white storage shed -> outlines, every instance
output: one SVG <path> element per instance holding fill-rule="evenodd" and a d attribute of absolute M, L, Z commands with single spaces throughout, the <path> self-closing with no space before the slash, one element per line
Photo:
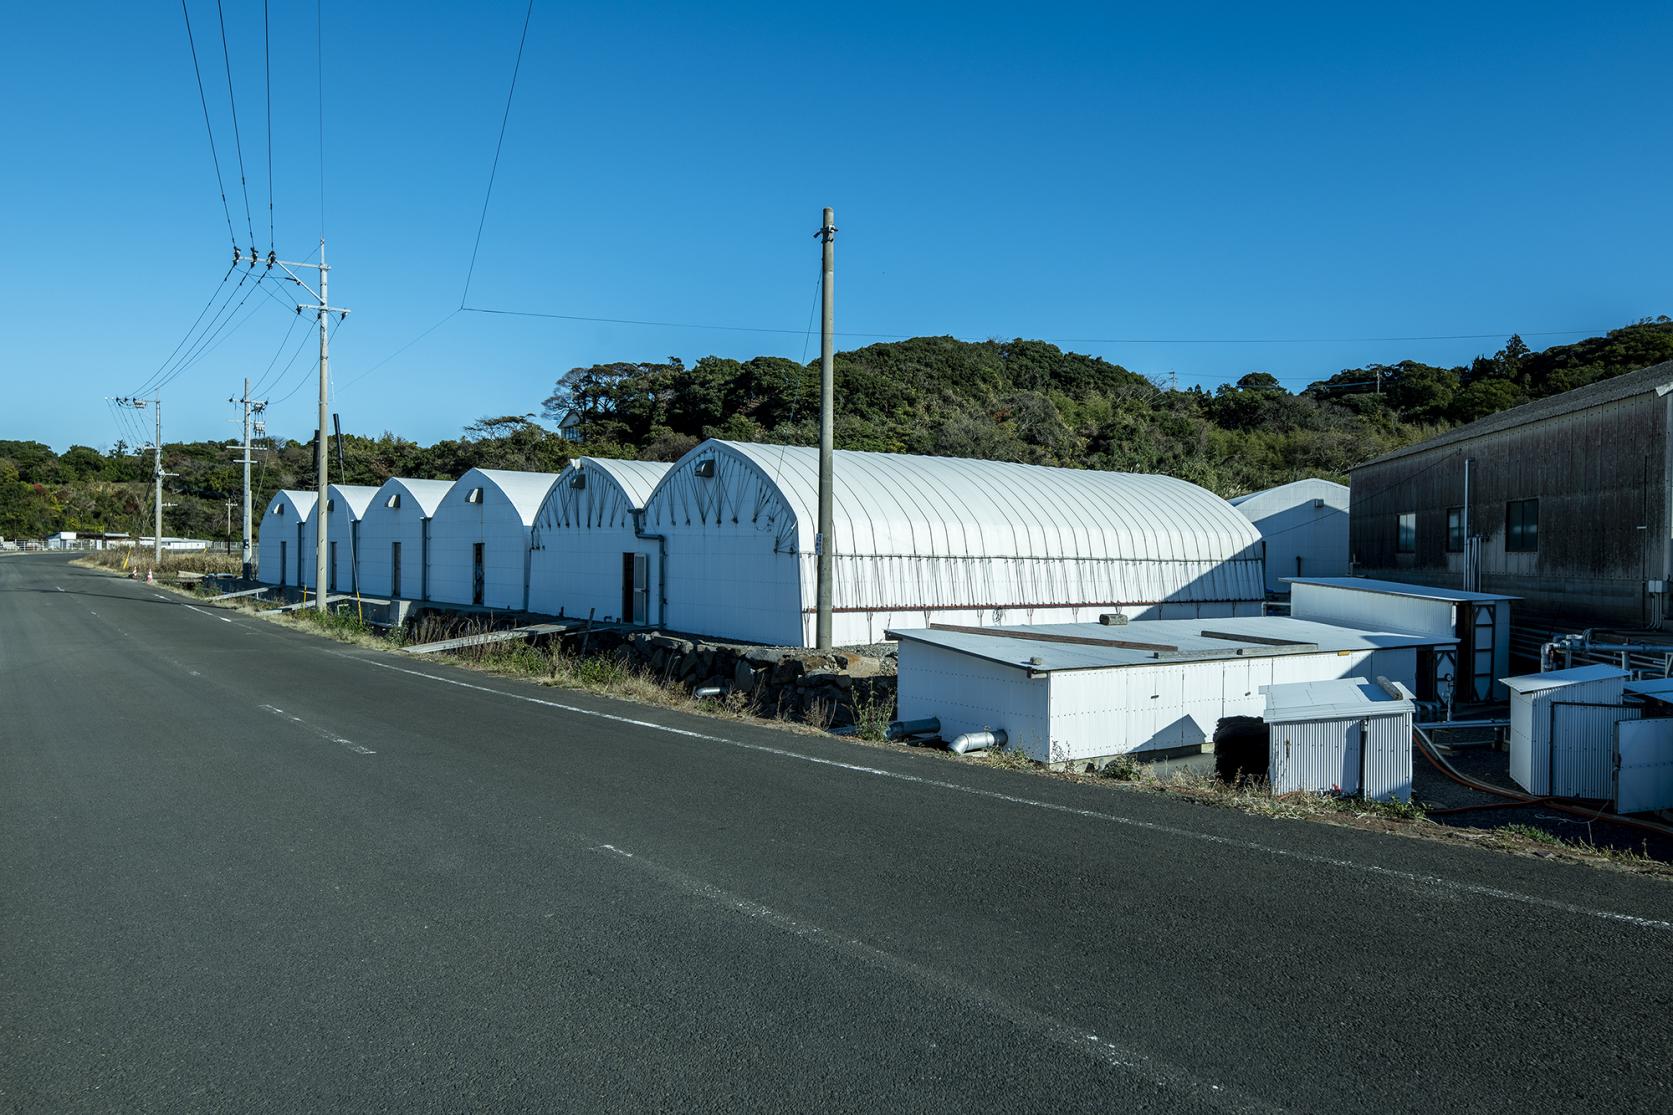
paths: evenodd
<path fill-rule="evenodd" d="M 1390 679 L 1410 688 L 1418 650 L 1436 645 L 1434 639 L 1409 634 L 1359 630 L 1279 616 L 1194 620 L 1135 621 L 1124 626 L 1062 624 L 1015 628 L 929 628 L 890 632 L 899 642 L 898 719 L 938 718 L 943 740 L 970 732 L 1005 730 L 1009 744 L 1036 760 L 1053 763 L 1097 761 L 1128 752 L 1198 746 L 1210 741 L 1220 718 L 1263 715 L 1267 705 L 1261 691 L 1270 685 L 1341 678 Z"/>
<path fill-rule="evenodd" d="M 1319 478 L 1307 478 L 1228 500 L 1252 522 L 1262 537 L 1267 592 L 1286 595 L 1290 590 L 1285 578 L 1309 576 L 1324 577 L 1346 576 L 1349 572 L 1348 524 L 1349 520 L 1349 487 Z"/>
<path fill-rule="evenodd" d="M 356 582 L 360 521 L 378 490 L 375 486 L 333 484 L 328 487 L 326 540 L 327 546 L 327 593 L 348 593 L 353 591 Z M 303 544 L 307 554 L 302 565 L 302 585 L 315 589 L 316 569 L 314 551 L 317 545 L 318 501 L 307 517 Z"/>
<path fill-rule="evenodd" d="M 1375 679 L 1338 679 L 1274 685 L 1265 688 L 1269 752 L 1269 781 L 1274 795 L 1293 792 L 1340 793 L 1380 801 L 1410 801 L 1412 786 L 1412 723 L 1414 708 L 1411 689 L 1382 677 Z"/>
<path fill-rule="evenodd" d="M 362 593 L 372 596 L 393 599 L 428 599 L 430 527 L 438 506 L 452 486 L 452 481 L 391 478 L 378 489 L 360 523 L 360 568 Z"/>
<path fill-rule="evenodd" d="M 1217 495 L 1172 477 L 1042 467 L 980 460 L 837 451 L 834 465 L 833 640 L 841 646 L 876 642 L 888 628 L 947 620 L 972 625 L 1092 620 L 1105 611 L 1146 618 L 1258 616 L 1264 595 L 1258 535 L 1251 523 Z M 818 454 L 815 448 L 708 441 L 691 450 L 669 471 L 645 504 L 645 531 L 666 535 L 666 626 L 707 635 L 781 645 L 812 646 L 815 626 Z"/>
<path fill-rule="evenodd" d="M 530 531 L 537 511 L 559 474 L 473 468 L 456 481 L 438 504 L 430 522 L 429 598 L 435 602 L 514 610 L 527 610 Z"/>
<path fill-rule="evenodd" d="M 661 539 L 642 535 L 639 519 L 648 497 L 671 466 L 667 463 L 582 457 L 552 486 L 537 513 L 532 530 L 529 569 L 529 611 L 550 615 L 583 616 L 635 624 L 661 623 L 662 606 L 658 589 Z"/>
<path fill-rule="evenodd" d="M 306 524 L 317 498 L 316 491 L 279 490 L 263 513 L 257 538 L 257 577 L 263 583 L 280 586 L 295 586 L 304 583 L 302 571 Z"/>
<path fill-rule="evenodd" d="M 1623 721 L 1616 726 L 1615 810 L 1622 813 L 1651 812 L 1673 809 L 1673 678 L 1658 678 L 1625 683 L 1627 700 L 1641 702 L 1643 719 Z"/>
<path fill-rule="evenodd" d="M 1457 643 L 1455 648 L 1438 649 L 1432 659 L 1421 663 L 1415 692 L 1419 699 L 1445 701 L 1449 687 L 1455 703 L 1505 700 L 1509 694 L 1497 680 L 1510 671 L 1510 604 L 1516 597 L 1355 577 L 1290 578 L 1292 617 L 1427 635 Z"/>
<path fill-rule="evenodd" d="M 1615 798 L 1614 773 L 1618 724 L 1642 718 L 1642 706 L 1625 701 L 1626 670 L 1604 665 L 1591 665 L 1503 679 L 1511 694 L 1510 708 L 1509 769 L 1512 780 L 1532 794 L 1607 800 Z"/>

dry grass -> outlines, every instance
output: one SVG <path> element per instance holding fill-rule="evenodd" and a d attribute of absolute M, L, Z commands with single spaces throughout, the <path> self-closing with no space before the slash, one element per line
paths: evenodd
<path fill-rule="evenodd" d="M 152 550 L 142 547 L 124 547 L 119 549 L 92 550 L 83 552 L 73 562 L 80 565 L 124 572 L 137 567 L 141 572 L 151 568 L 159 579 L 182 572 L 238 574 L 241 570 L 241 559 L 239 555 L 219 552 L 164 552 L 160 563 L 156 562 Z"/>

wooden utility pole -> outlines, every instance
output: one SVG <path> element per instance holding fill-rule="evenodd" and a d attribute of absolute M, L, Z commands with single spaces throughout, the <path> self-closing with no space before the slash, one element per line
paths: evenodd
<path fill-rule="evenodd" d="M 816 235 L 822 242 L 822 302 L 818 505 L 816 619 L 816 648 L 828 651 L 832 645 L 833 520 L 834 380 L 834 237 L 836 233 L 833 208 L 823 209 L 822 227 Z"/>

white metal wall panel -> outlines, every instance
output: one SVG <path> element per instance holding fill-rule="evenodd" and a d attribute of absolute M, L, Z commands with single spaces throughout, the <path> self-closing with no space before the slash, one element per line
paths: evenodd
<path fill-rule="evenodd" d="M 1349 573 L 1348 525 L 1349 487 L 1317 478 L 1308 478 L 1234 499 L 1229 501 L 1256 526 L 1263 540 L 1267 591 L 1284 594 L 1290 588 L 1281 578 L 1301 576 L 1343 576 Z"/>
<path fill-rule="evenodd" d="M 1437 638 L 1452 638 L 1454 634 L 1454 605 L 1452 601 L 1426 599 L 1336 586 L 1298 583 L 1291 586 L 1291 615 L 1298 618 L 1381 631 L 1391 631 L 1424 635 Z"/>
<path fill-rule="evenodd" d="M 393 595 L 392 572 L 393 543 L 399 542 L 401 547 L 401 569 L 400 598 L 422 600 L 424 591 L 425 523 L 434 513 L 453 485 L 450 481 L 391 478 L 374 495 L 361 521 L 360 536 L 360 573 L 363 592 L 376 598 Z"/>
<path fill-rule="evenodd" d="M 1276 722 L 1269 724 L 1270 780 L 1274 794 L 1299 791 L 1361 795 L 1374 800 L 1410 800 L 1412 776 L 1411 717 L 1404 713 L 1297 722 Z"/>
<path fill-rule="evenodd" d="M 1558 698 L 1547 702 L 1552 715 L 1550 724 L 1552 793 L 1557 796 L 1609 800 L 1615 796 L 1614 771 L 1617 726 L 1623 722 L 1640 719 L 1642 710 L 1634 706 L 1616 705 L 1575 705 Z"/>
<path fill-rule="evenodd" d="M 257 536 L 257 579 L 266 584 L 296 585 L 295 556 L 291 551 L 297 546 L 297 524 L 306 522 L 318 493 L 298 490 L 280 490 L 269 504 L 261 519 Z M 281 542 L 286 543 L 283 550 L 288 568 L 281 568 Z"/>
<path fill-rule="evenodd" d="M 1051 742 L 1048 715 L 1048 679 L 1029 677 L 1026 670 L 919 643 L 901 643 L 897 715 L 902 721 L 936 717 L 941 721 L 940 735 L 948 741 L 965 732 L 1004 729 L 1011 745 L 1039 762 L 1048 760 Z"/>
<path fill-rule="evenodd" d="M 354 587 L 355 560 L 358 550 L 358 533 L 355 527 L 369 507 L 378 489 L 370 486 L 333 484 L 328 487 L 328 524 L 326 533 L 328 548 L 335 544 L 335 569 L 328 568 L 328 577 L 334 577 L 336 592 L 348 594 Z M 316 588 L 317 571 L 314 552 L 317 545 L 317 507 L 310 509 L 304 532 L 303 547 L 306 555 L 303 564 L 303 583 L 310 588 Z M 333 560 L 328 553 L 328 564 Z"/>
<path fill-rule="evenodd" d="M 1410 801 L 1412 792 L 1414 747 L 1411 715 L 1403 713 L 1398 715 L 1373 717 L 1368 720 L 1369 733 L 1365 745 L 1365 781 L 1361 791 L 1368 799 L 1380 801 Z"/>
<path fill-rule="evenodd" d="M 1673 809 L 1673 718 L 1622 721 L 1617 726 L 1617 764 L 1614 800 L 1616 811 L 1623 813 L 1648 812 Z"/>
<path fill-rule="evenodd" d="M 431 522 L 430 580 L 432 601 L 462 605 L 472 604 L 474 584 L 473 546 L 480 541 L 484 548 L 484 589 L 482 607 L 521 611 L 525 606 L 530 534 L 533 518 L 557 475 L 494 470 L 472 469 L 459 479 L 440 502 Z M 479 488 L 483 491 L 480 503 L 469 503 L 470 493 Z"/>
<path fill-rule="evenodd" d="M 646 622 L 663 623 L 657 598 L 659 548 L 657 542 L 635 536 L 635 513 L 670 466 L 662 462 L 621 461 L 584 457 L 551 488 L 536 514 L 531 532 L 529 609 L 540 614 L 575 616 L 595 615 L 599 619 L 631 621 L 632 616 L 623 616 L 623 553 L 642 554 L 646 559 L 651 598 Z M 581 487 L 574 486 L 576 476 L 585 477 Z"/>

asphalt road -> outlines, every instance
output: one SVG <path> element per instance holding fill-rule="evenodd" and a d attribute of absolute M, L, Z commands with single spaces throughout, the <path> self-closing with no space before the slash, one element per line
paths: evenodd
<path fill-rule="evenodd" d="M 1299 822 L 1270 821 L 1160 798 L 614 702 L 350 648 L 43 557 L 0 557 L 0 1111 L 852 1110 L 857 1111 L 1640 1111 L 1673 1109 L 1673 886 L 1642 877 Z"/>

